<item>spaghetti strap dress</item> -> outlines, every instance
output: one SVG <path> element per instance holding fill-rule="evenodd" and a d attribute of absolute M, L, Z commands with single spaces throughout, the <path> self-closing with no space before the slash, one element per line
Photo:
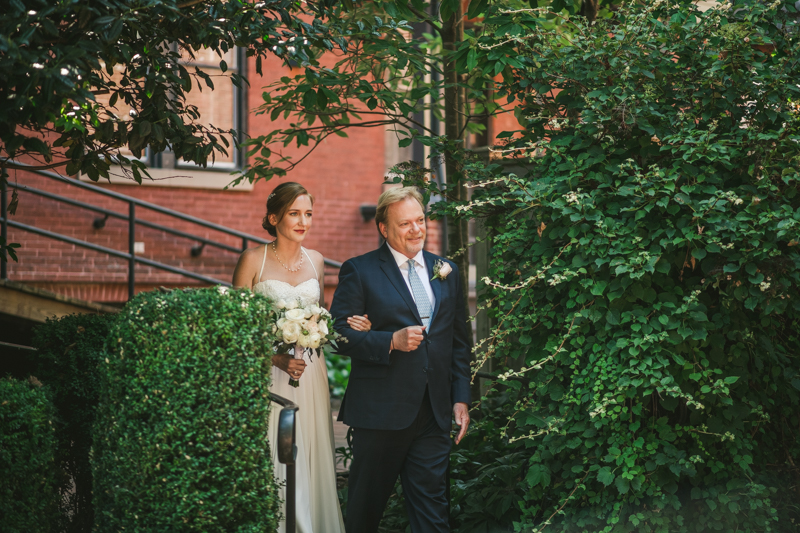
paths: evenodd
<path fill-rule="evenodd" d="M 296 388 L 289 385 L 289 375 L 276 367 L 272 367 L 270 391 L 292 401 L 299 406 L 296 421 L 296 441 L 298 452 L 296 463 L 296 494 L 297 532 L 302 533 L 339 533 L 345 531 L 338 499 L 336 483 L 334 442 L 327 369 L 322 349 L 303 356 L 307 365 Z M 316 270 L 306 250 L 302 249 L 314 269 L 315 277 L 304 281 L 296 286 L 279 280 L 261 280 L 253 286 L 253 291 L 266 296 L 273 300 L 298 301 L 304 306 L 320 303 L 320 293 Z M 276 445 L 280 407 L 273 404 L 269 424 L 269 438 L 276 479 L 282 483 L 281 498 L 285 501 L 286 466 L 278 461 Z M 267 249 L 266 245 L 259 279 L 263 273 Z M 285 533 L 285 516 L 278 531 Z"/>

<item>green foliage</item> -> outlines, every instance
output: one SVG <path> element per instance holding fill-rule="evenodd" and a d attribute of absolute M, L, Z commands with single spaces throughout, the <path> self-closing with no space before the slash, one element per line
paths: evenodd
<path fill-rule="evenodd" d="M 400 2 L 379 0 L 355 6 L 341 5 L 336 8 L 329 26 L 330 34 L 340 46 L 334 65 L 325 57 L 310 57 L 297 74 L 284 77 L 265 88 L 262 104 L 256 113 L 269 115 L 273 121 L 282 116 L 288 126 L 245 141 L 252 163 L 242 179 L 283 175 L 294 168 L 305 156 L 293 163 L 283 149 L 292 144 L 308 153 L 330 135 L 345 137 L 350 128 L 380 128 L 395 132 L 399 147 L 409 146 L 415 138 L 439 135 L 439 129 L 419 119 L 419 114 L 431 111 L 438 120 L 446 122 L 445 88 L 454 84 L 445 82 L 443 65 L 453 56 L 443 45 L 443 22 L 451 16 L 458 3 L 453 0 L 441 3 L 441 9 L 433 17 L 431 3 L 426 1 Z M 485 92 L 491 76 L 478 70 L 465 68 L 460 71 L 458 85 L 465 95 L 463 116 L 453 118 L 463 122 L 463 130 L 474 133 L 485 131 L 484 117 L 498 111 L 499 107 Z"/>
<path fill-rule="evenodd" d="M 30 383 L 4 378 L 0 382 L 0 480 L 0 515 L 2 519 L 2 531 L 9 533 L 48 533 L 58 524 L 58 492 L 56 486 L 56 469 L 55 460 L 56 444 L 53 407 L 43 389 Z"/>
<path fill-rule="evenodd" d="M 269 386 L 274 335 L 263 327 L 275 319 L 269 300 L 248 290 L 207 289 L 140 294 L 122 310 L 110 336 L 96 425 L 93 463 L 96 527 L 99 533 L 115 531 L 146 532 L 159 531 L 218 533 L 251 533 L 276 530 L 280 506 L 268 443 Z"/>
<path fill-rule="evenodd" d="M 348 383 L 351 366 L 349 357 L 345 357 L 332 352 L 326 352 L 325 357 L 330 390 L 331 396 L 340 399 L 343 395 Z"/>
<path fill-rule="evenodd" d="M 108 176 L 112 157 L 132 166 L 132 177 L 139 181 L 146 172 L 143 162 L 128 160 L 119 150 L 126 147 L 139 159 L 147 147 L 157 153 L 169 148 L 177 157 L 205 166 L 216 152 L 225 153 L 231 148 L 223 130 L 201 123 L 197 107 L 186 103 L 186 92 L 214 88 L 214 80 L 204 69 L 180 63 L 182 50 L 211 49 L 220 56 L 219 68 L 224 72 L 228 67 L 222 56 L 235 47 L 246 47 L 249 55 L 257 56 L 256 69 L 261 74 L 261 59 L 269 53 L 286 56 L 282 42 L 294 42 L 298 59 L 307 58 L 307 47 L 331 48 L 322 19 L 329 8 L 325 2 L 302 3 L 284 0 L 256 3 L 220 0 L 194 1 L 168 0 L 89 0 L 81 1 L 13 0 L 5 2 L 0 23 L 0 110 L 0 156 L 11 158 L 31 156 L 46 166 L 64 166 L 67 174 L 82 172 L 94 180 Z M 117 102 L 135 109 L 135 116 L 118 116 Z M 239 87 L 245 79 L 233 72 L 232 82 Z M 98 102 L 97 95 L 108 94 L 107 103 Z M 6 168 L 14 168 L 13 163 L 0 166 L 4 178 Z M 112 80 L 115 72 L 123 75 Z"/>
<path fill-rule="evenodd" d="M 485 217 L 493 239 L 490 275 L 478 284 L 490 292 L 484 308 L 498 324 L 482 349 L 504 370 L 500 380 L 521 375 L 529 380 L 503 433 L 526 448 L 519 530 L 579 532 L 732 532 L 793 531 L 800 521 L 798 462 L 800 455 L 800 360 L 800 280 L 798 166 L 800 49 L 793 5 L 753 3 L 722 11 L 697 12 L 693 7 L 656 2 L 644 7 L 627 6 L 590 26 L 577 18 L 553 27 L 554 15 L 539 10 L 493 11 L 486 16 L 487 32 L 460 49 L 465 63 L 473 51 L 481 68 L 506 73 L 497 93 L 516 103 L 520 128 L 504 148 L 530 169 L 503 176 L 493 168 L 467 173 L 475 181 L 472 201 L 448 206 L 449 214 Z M 747 38 L 732 39 L 727 24 L 747 25 Z M 508 72 L 509 57 L 520 63 Z"/>
<path fill-rule="evenodd" d="M 522 512 L 521 500 L 525 492 L 522 480 L 525 475 L 534 475 L 533 470 L 526 469 L 528 456 L 523 442 L 510 443 L 502 434 L 502 428 L 509 418 L 513 418 L 516 401 L 519 396 L 520 382 L 509 382 L 511 386 L 500 393 L 492 390 L 471 413 L 474 419 L 469 432 L 459 445 L 453 447 L 450 458 L 451 524 L 458 533 L 496 533 L 513 530 L 513 523 L 520 519 Z"/>
<path fill-rule="evenodd" d="M 92 445 L 92 432 L 99 395 L 100 365 L 105 357 L 105 342 L 116 315 L 67 315 L 57 319 L 51 319 L 34 330 L 33 344 L 38 350 L 36 377 L 46 385 L 57 412 L 55 424 L 57 441 L 56 462 L 62 473 L 59 479 L 59 490 L 61 494 L 63 529 L 68 532 L 90 532 L 94 521 L 94 512 L 92 504 L 92 476 L 90 460 L 90 452 Z"/>

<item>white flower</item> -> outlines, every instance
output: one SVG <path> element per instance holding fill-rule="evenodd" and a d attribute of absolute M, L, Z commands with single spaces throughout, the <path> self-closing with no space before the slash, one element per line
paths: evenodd
<path fill-rule="evenodd" d="M 318 326 L 318 330 L 321 335 L 326 336 L 329 334 L 329 328 L 328 330 L 327 320 L 324 319 L 319 321 Z"/>
<path fill-rule="evenodd" d="M 314 349 L 319 348 L 322 338 L 320 334 L 315 332 L 311 332 L 307 337 L 308 347 Z"/>
<path fill-rule="evenodd" d="M 313 332 L 306 335 L 300 335 L 297 341 L 297 344 L 305 348 L 315 349 L 319 347 L 321 342 L 322 338 L 318 333 Z"/>
<path fill-rule="evenodd" d="M 298 306 L 299 306 L 297 301 L 290 301 L 285 304 L 285 308 L 290 310 L 298 308 Z"/>
<path fill-rule="evenodd" d="M 432 281 L 436 279 L 445 280 L 448 275 L 452 272 L 452 268 L 450 264 L 442 260 L 438 260 L 434 266 L 433 270 L 434 274 L 430 281 Z"/>
<path fill-rule="evenodd" d="M 313 313 L 310 307 L 305 307 L 307 308 L 303 308 L 304 314 L 304 318 L 308 319 L 312 317 Z"/>
<path fill-rule="evenodd" d="M 301 335 L 301 327 L 299 323 L 292 321 L 287 321 L 282 328 L 282 333 L 283 341 L 287 344 L 292 344 L 296 343 Z"/>
<path fill-rule="evenodd" d="M 312 320 L 311 321 L 307 321 L 305 325 L 305 329 L 313 333 L 319 332 L 319 327 L 317 322 Z"/>
<path fill-rule="evenodd" d="M 287 305 L 285 301 L 282 299 L 280 300 L 279 300 L 275 303 L 275 307 L 278 309 L 285 309 Z"/>
<path fill-rule="evenodd" d="M 224 295 L 225 294 L 228 292 L 228 288 L 223 286 L 219 286 L 218 289 L 219 293 Z"/>
<path fill-rule="evenodd" d="M 308 336 L 304 335 L 301 334 L 298 338 L 296 342 L 297 345 L 303 348 L 309 348 L 309 340 Z"/>
<path fill-rule="evenodd" d="M 290 309 L 285 312 L 285 317 L 287 321 L 300 322 L 304 321 L 305 317 L 305 312 L 303 309 L 296 308 Z"/>
<path fill-rule="evenodd" d="M 284 324 L 286 323 L 286 319 L 283 317 L 282 317 L 277 320 L 276 325 L 278 329 L 282 329 Z"/>

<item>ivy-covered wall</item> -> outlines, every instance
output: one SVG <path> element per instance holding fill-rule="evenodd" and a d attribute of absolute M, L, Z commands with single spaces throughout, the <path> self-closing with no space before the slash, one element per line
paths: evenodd
<path fill-rule="evenodd" d="M 447 207 L 452 215 L 484 218 L 492 235 L 490 273 L 478 285 L 489 294 L 483 309 L 497 325 L 479 351 L 501 369 L 501 382 L 515 376 L 530 381 L 513 385 L 511 418 L 494 429 L 524 447 L 526 466 L 518 482 L 521 496 L 512 511 L 518 531 L 605 532 L 794 531 L 800 521 L 800 414 L 800 322 L 800 197 L 798 191 L 800 160 L 800 45 L 793 3 L 735 2 L 701 14 L 693 5 L 661 0 L 639 6 L 626 5 L 591 24 L 543 10 L 488 7 L 485 32 L 474 36 L 459 58 L 504 76 L 496 93 L 515 102 L 520 128 L 508 141 L 503 152 L 530 161 L 528 174 L 500 175 L 498 167 L 465 166 L 474 190 L 471 202 Z M 509 57 L 523 66 L 511 69 Z"/>

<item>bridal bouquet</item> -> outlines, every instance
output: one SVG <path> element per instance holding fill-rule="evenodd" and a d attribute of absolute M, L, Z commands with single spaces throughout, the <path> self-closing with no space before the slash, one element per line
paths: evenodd
<path fill-rule="evenodd" d="M 336 347 L 336 341 L 342 336 L 333 330 L 333 318 L 327 310 L 317 305 L 302 306 L 300 302 L 279 300 L 275 305 L 277 311 L 277 319 L 273 327 L 273 331 L 278 334 L 280 340 L 275 344 L 278 351 L 293 348 L 294 359 L 302 359 L 306 351 L 315 350 L 328 343 Z M 299 386 L 299 381 L 290 378 L 289 384 L 294 387 Z"/>

